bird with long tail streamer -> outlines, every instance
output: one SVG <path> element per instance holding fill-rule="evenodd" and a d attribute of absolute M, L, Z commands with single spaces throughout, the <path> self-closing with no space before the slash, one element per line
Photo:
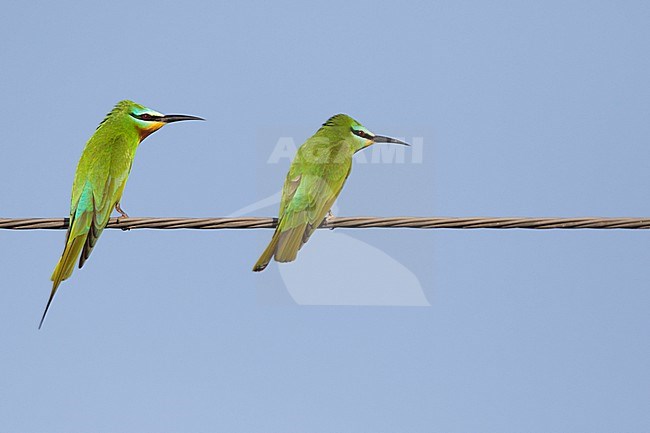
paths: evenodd
<path fill-rule="evenodd" d="M 53 286 L 39 325 L 40 330 L 59 285 L 72 275 L 75 263 L 79 257 L 78 265 L 80 269 L 89 257 L 99 237 L 109 221 L 110 216 L 114 208 L 124 219 L 129 217 L 120 207 L 120 200 L 129 175 L 138 146 L 146 137 L 169 123 L 188 120 L 205 120 L 199 117 L 186 115 L 165 115 L 128 100 L 123 100 L 118 103 L 99 125 L 95 132 L 86 144 L 78 163 L 73 183 L 69 224 L 63 253 L 51 276 Z"/>

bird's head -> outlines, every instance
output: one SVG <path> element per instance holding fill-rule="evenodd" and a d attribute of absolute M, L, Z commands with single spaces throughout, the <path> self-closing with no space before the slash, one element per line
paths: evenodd
<path fill-rule="evenodd" d="M 375 143 L 390 143 L 411 146 L 407 143 L 393 138 L 374 134 L 354 119 L 345 114 L 337 114 L 324 123 L 322 129 L 335 133 L 342 138 L 352 140 L 355 151 L 363 149 Z"/>
<path fill-rule="evenodd" d="M 118 103 L 109 115 L 107 119 L 115 115 L 127 120 L 128 122 L 134 124 L 139 133 L 141 140 L 169 123 L 186 120 L 205 120 L 197 116 L 170 114 L 166 115 L 131 101 L 123 100 Z"/>

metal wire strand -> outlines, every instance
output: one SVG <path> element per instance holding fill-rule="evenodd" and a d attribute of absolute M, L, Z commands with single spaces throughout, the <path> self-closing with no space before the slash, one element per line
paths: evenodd
<path fill-rule="evenodd" d="M 600 218 L 596 217 L 564 218 L 527 218 L 505 217 L 361 217 L 334 217 L 323 222 L 320 228 L 406 228 L 429 229 L 592 229 L 650 229 L 650 218 Z M 224 229 L 247 229 L 276 228 L 277 218 L 263 217 L 219 218 L 152 218 L 111 218 L 107 228 L 127 230 L 136 229 L 205 229 L 209 230 Z M 69 218 L 29 218 L 19 219 L 0 218 L 0 229 L 19 230 L 29 230 L 44 229 L 63 230 L 68 228 Z"/>

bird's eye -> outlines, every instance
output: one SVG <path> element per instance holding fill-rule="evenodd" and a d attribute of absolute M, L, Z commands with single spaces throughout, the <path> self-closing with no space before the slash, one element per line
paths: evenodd
<path fill-rule="evenodd" d="M 366 139 L 370 139 L 372 138 L 371 135 L 370 135 L 366 133 L 362 130 L 357 130 L 353 128 L 351 129 L 353 133 L 353 134 Z"/>

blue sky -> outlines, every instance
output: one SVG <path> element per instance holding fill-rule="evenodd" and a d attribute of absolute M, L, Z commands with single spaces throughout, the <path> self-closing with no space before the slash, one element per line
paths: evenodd
<path fill-rule="evenodd" d="M 36 327 L 51 287 L 49 277 L 63 246 L 63 231 L 0 232 L 0 417 L 3 431 L 38 432 L 188 431 L 295 432 L 648 432 L 649 427 L 650 239 L 644 231 L 493 231 L 341 230 L 316 232 L 295 263 L 256 274 L 249 271 L 271 236 L 271 231 L 109 231 L 104 233 L 86 266 L 62 285 L 41 332 Z M 645 2 L 362 2 L 217 4 L 164 1 L 92 4 L 7 2 L 0 17 L 0 120 L 2 127 L 0 217 L 61 217 L 67 214 L 73 173 L 84 143 L 117 100 L 129 98 L 162 112 L 200 115 L 209 121 L 169 125 L 141 145 L 121 205 L 132 216 L 225 216 L 259 202 L 280 190 L 289 161 L 267 162 L 283 136 L 299 145 L 333 113 L 347 112 L 374 132 L 422 142 L 422 160 L 414 163 L 408 150 L 403 163 L 356 164 L 336 206 L 338 216 L 649 216 L 650 106 L 650 6 Z M 406 295 L 425 300 L 428 306 L 399 306 Z M 362 290 L 361 297 L 327 306 L 353 290 Z M 278 213 L 273 204 L 251 213 L 265 217 Z M 382 295 L 390 296 L 383 306 L 369 306 Z"/>

